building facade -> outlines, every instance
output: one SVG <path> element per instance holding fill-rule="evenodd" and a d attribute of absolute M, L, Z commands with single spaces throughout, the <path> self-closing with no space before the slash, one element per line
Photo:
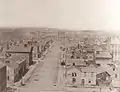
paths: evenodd
<path fill-rule="evenodd" d="M 102 67 L 97 68 L 93 67 L 83 67 L 71 66 L 73 67 L 68 67 L 66 70 L 65 74 L 66 84 L 65 82 L 66 86 L 70 86 L 74 87 L 72 86 L 79 87 L 91 87 L 100 86 L 101 84 L 104 85 L 108 86 L 112 81 L 111 79 L 111 75 L 107 72 L 105 72 L 107 71 L 101 68 Z"/>
<path fill-rule="evenodd" d="M 17 54 L 22 55 L 20 54 L 25 54 L 23 55 L 27 56 L 28 60 L 27 58 L 27 65 L 26 65 L 28 69 L 29 67 L 29 66 L 33 64 L 33 47 L 29 47 L 17 46 L 18 47 L 13 47 L 6 51 L 8 53 L 12 55 Z"/>
<path fill-rule="evenodd" d="M 113 61 L 120 60 L 119 56 L 120 58 L 120 37 L 111 37 L 110 46 L 109 48 L 111 49 L 109 49 L 111 54 L 113 54 Z"/>
<path fill-rule="evenodd" d="M 10 83 L 13 84 L 18 81 L 24 76 L 27 71 L 26 63 L 27 65 L 26 61 L 27 63 L 27 58 L 23 55 L 12 55 L 12 56 L 4 61 L 7 66 L 7 80 L 9 85 Z"/>
<path fill-rule="evenodd" d="M 6 67 L 4 64 L 0 63 L 0 76 L 1 74 L 0 79 L 0 92 L 7 92 L 7 82 L 6 79 L 7 81 L 6 76 L 6 70 L 7 72 Z"/>

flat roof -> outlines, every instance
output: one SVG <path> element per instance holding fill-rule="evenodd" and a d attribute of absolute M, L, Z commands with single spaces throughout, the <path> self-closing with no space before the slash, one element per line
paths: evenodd
<path fill-rule="evenodd" d="M 21 62 L 23 62 L 23 59 L 27 59 L 26 58 L 24 54 L 15 54 L 17 55 L 13 55 L 4 61 L 10 61 L 9 65 L 8 63 L 7 65 L 12 68 L 14 68 L 14 69 L 18 67 Z"/>
<path fill-rule="evenodd" d="M 92 72 L 97 73 L 101 73 L 106 71 L 101 67 L 96 68 L 94 67 L 82 67 L 81 70 L 83 72 L 90 73 Z"/>
<path fill-rule="evenodd" d="M 25 53 L 23 52 L 27 53 L 31 52 L 31 48 L 33 47 L 29 47 L 19 46 L 14 46 L 16 47 L 12 47 L 8 50 L 5 51 L 8 52 L 20 52 L 23 53 L 21 52 Z"/>
<path fill-rule="evenodd" d="M 112 58 L 112 56 L 109 52 L 105 51 L 100 51 L 98 55 L 97 53 L 95 57 L 97 58 L 95 59 L 100 58 Z"/>
<path fill-rule="evenodd" d="M 67 64 L 71 64 L 75 63 L 77 65 L 86 65 L 86 62 L 85 64 L 84 59 L 69 59 L 67 62 Z"/>

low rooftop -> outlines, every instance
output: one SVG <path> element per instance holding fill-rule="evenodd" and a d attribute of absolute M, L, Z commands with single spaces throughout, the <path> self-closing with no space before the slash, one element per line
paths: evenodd
<path fill-rule="evenodd" d="M 29 47 L 19 46 L 14 46 L 16 47 L 12 47 L 8 50 L 5 52 L 12 52 L 10 53 L 15 52 L 16 52 L 23 53 L 21 52 L 26 53 L 30 53 L 32 48 L 33 47 Z"/>
<path fill-rule="evenodd" d="M 98 55 L 96 52 L 96 57 L 95 55 L 96 59 L 102 59 L 103 58 L 108 59 L 112 59 L 112 56 L 109 52 L 105 51 L 100 51 Z"/>
<path fill-rule="evenodd" d="M 86 65 L 86 62 L 85 64 L 84 59 L 71 59 L 67 61 L 68 66 L 70 63 L 70 65 L 74 63 L 76 64 L 74 65 Z"/>
<path fill-rule="evenodd" d="M 93 72 L 98 74 L 106 71 L 101 67 L 96 68 L 94 67 L 82 67 L 81 70 L 83 72 L 89 73 Z"/>
<path fill-rule="evenodd" d="M 9 61 L 11 62 L 7 64 L 9 67 L 14 68 L 14 69 L 18 67 L 21 62 L 23 62 L 24 58 L 25 60 L 26 58 L 24 54 L 20 54 L 18 55 L 17 53 L 16 55 L 12 55 L 12 56 L 5 60 L 6 61 L 4 62 Z"/>

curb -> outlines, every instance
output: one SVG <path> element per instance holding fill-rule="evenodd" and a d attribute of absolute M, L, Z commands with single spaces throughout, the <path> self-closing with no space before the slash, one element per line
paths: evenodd
<path fill-rule="evenodd" d="M 34 72 L 36 68 L 39 63 L 37 62 L 33 67 L 32 65 L 30 69 L 25 75 L 19 82 L 15 83 L 16 88 L 17 87 L 21 86 L 21 82 L 23 78 L 24 83 L 28 83 L 27 82 L 30 78 L 32 73 Z"/>

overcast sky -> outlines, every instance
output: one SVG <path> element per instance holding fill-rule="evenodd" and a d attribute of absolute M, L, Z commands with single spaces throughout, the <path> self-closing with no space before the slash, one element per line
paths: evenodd
<path fill-rule="evenodd" d="M 86 29 L 105 30 L 120 30 L 120 0 L 0 0 L 0 25 L 1 27 L 5 26 L 12 27 L 22 27 L 26 26 L 41 27 L 51 27 L 55 28 L 72 29 Z"/>

